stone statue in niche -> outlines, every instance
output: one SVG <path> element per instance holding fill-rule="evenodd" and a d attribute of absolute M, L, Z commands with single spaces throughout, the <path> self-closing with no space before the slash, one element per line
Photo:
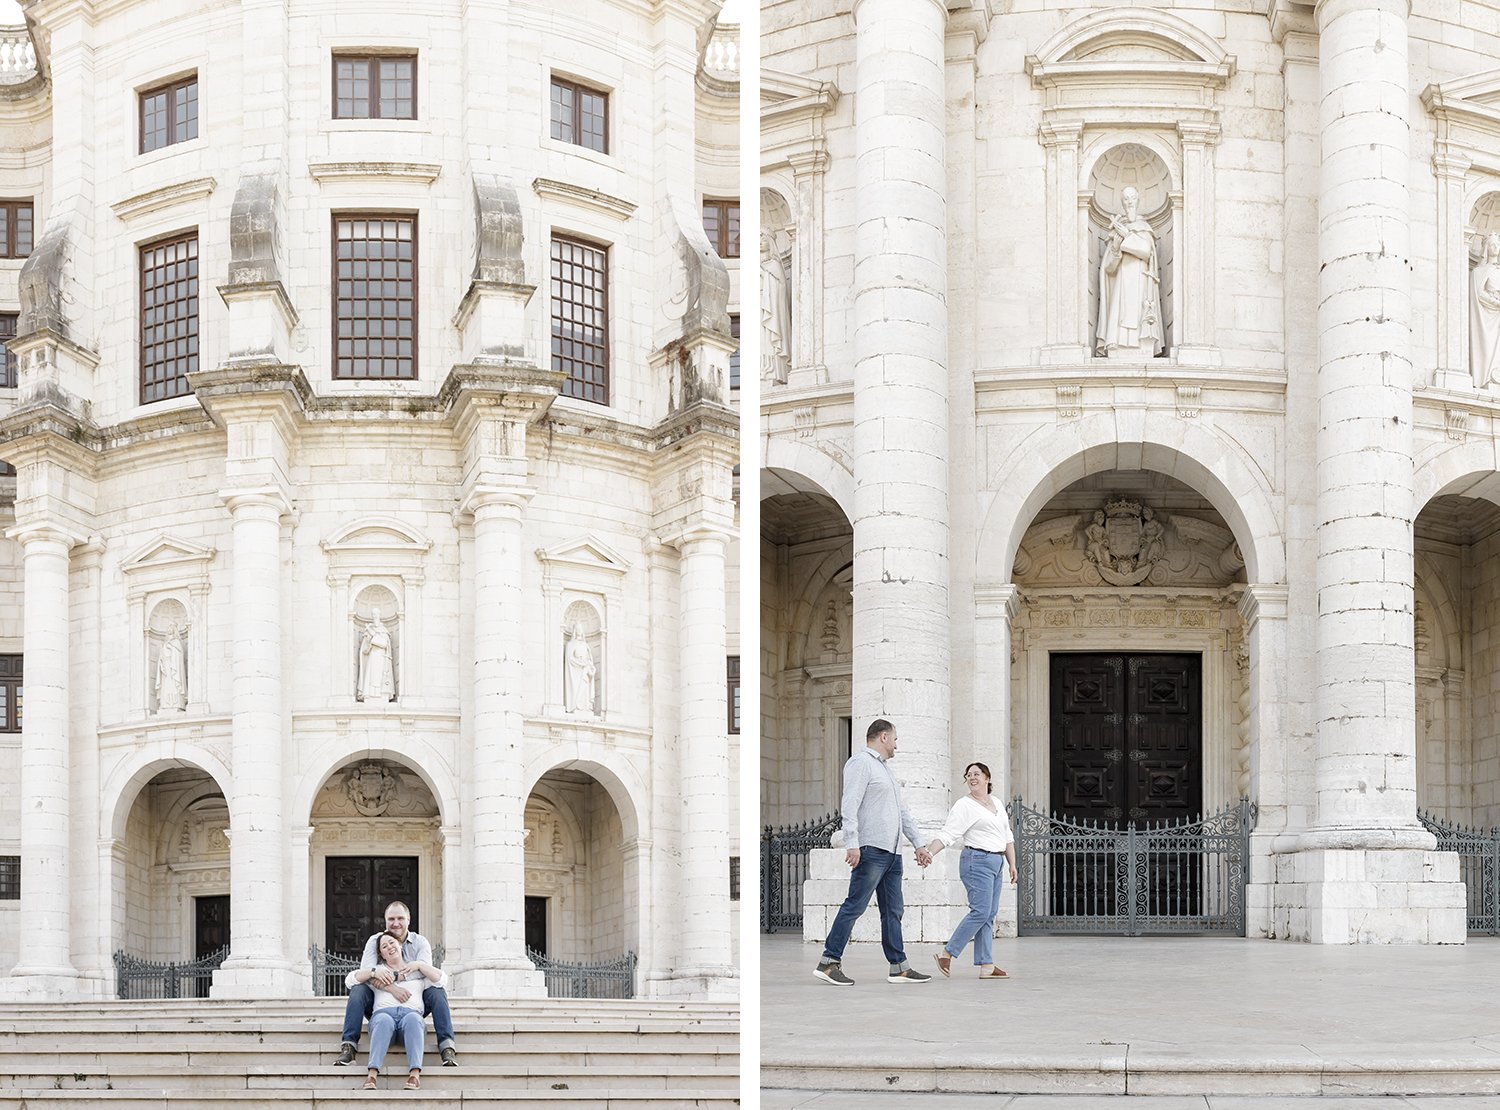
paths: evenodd
<path fill-rule="evenodd" d="M 1480 388 L 1500 380 L 1500 234 L 1490 233 L 1483 238 L 1481 258 L 1471 272 L 1470 335 L 1471 371 L 1475 387 Z"/>
<path fill-rule="evenodd" d="M 762 375 L 764 380 L 781 385 L 787 381 L 791 362 L 790 283 L 776 233 L 762 232 L 761 239 Z"/>
<path fill-rule="evenodd" d="M 159 651 L 153 682 L 153 687 L 157 701 L 157 712 L 185 711 L 187 702 L 187 674 L 184 641 L 187 630 L 179 621 L 173 619 L 164 638 Z"/>
<path fill-rule="evenodd" d="M 1163 322 L 1160 297 L 1160 273 L 1155 235 L 1150 225 L 1139 213 L 1139 193 L 1134 187 L 1126 187 L 1121 193 L 1124 215 L 1111 215 L 1109 237 L 1100 260 L 1098 317 L 1095 332 L 1099 350 L 1107 357 L 1134 358 L 1154 358 L 1163 345 Z"/>
<path fill-rule="evenodd" d="M 596 667 L 591 649 L 582 622 L 575 622 L 565 651 L 564 692 L 564 704 L 567 712 L 590 715 L 595 713 L 595 687 Z"/>
<path fill-rule="evenodd" d="M 367 817 L 383 816 L 396 799 L 400 781 L 387 765 L 376 761 L 366 761 L 352 768 L 344 777 L 343 787 L 347 797 L 358 813 Z"/>
<path fill-rule="evenodd" d="M 1118 498 L 1108 502 L 1103 510 L 1095 510 L 1084 526 L 1086 567 L 1093 566 L 1104 581 L 1117 587 L 1141 584 L 1166 557 L 1165 518 L 1136 501 Z"/>
<path fill-rule="evenodd" d="M 362 633 L 360 643 L 356 700 L 363 702 L 395 701 L 396 693 L 393 646 L 393 638 L 390 631 L 381 620 L 380 610 L 376 608 Z"/>

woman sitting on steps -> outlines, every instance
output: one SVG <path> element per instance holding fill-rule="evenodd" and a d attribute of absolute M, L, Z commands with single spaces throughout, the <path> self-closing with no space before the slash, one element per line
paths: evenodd
<path fill-rule="evenodd" d="M 422 961 L 404 963 L 402 953 L 402 943 L 393 933 L 382 933 L 377 944 L 380 961 L 395 972 L 395 981 L 389 989 L 376 988 L 369 1026 L 370 1046 L 367 1077 L 362 1089 L 376 1090 L 379 1073 L 386 1053 L 398 1031 L 405 1044 L 409 1069 L 405 1090 L 419 1090 L 425 1035 L 421 989 L 402 987 L 402 980 L 427 980 L 443 986 L 445 977 L 442 971 Z M 345 983 L 351 987 L 368 979 L 370 972 L 357 970 L 350 972 Z"/>

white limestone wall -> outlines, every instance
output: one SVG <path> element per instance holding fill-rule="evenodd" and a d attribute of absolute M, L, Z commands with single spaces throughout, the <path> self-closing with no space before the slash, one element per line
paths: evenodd
<path fill-rule="evenodd" d="M 1466 560 L 1470 586 L 1466 593 L 1470 601 L 1468 615 L 1472 622 L 1466 676 L 1469 715 L 1468 724 L 1472 732 L 1473 765 L 1471 769 L 1472 823 L 1487 828 L 1500 824 L 1500 719 L 1500 611 L 1500 537 L 1492 536 L 1473 545 Z"/>
<path fill-rule="evenodd" d="M 589 914 L 583 923 L 578 950 L 580 958 L 594 961 L 618 958 L 627 948 L 626 935 L 628 924 L 625 919 L 627 907 L 623 859 L 621 849 L 622 829 L 619 817 L 607 793 L 601 785 L 594 783 L 588 786 L 582 799 L 587 820 L 588 840 L 586 847 L 589 882 Z"/>

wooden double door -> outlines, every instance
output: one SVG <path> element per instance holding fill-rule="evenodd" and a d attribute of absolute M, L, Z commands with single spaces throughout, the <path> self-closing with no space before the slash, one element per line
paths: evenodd
<path fill-rule="evenodd" d="M 1115 653 L 1055 653 L 1051 656 L 1050 805 L 1055 816 L 1108 829 L 1203 816 L 1202 703 L 1202 658 L 1199 654 Z M 1150 861 L 1144 877 L 1150 889 L 1136 892 L 1136 877 L 1123 874 L 1124 858 L 1118 851 L 1083 852 L 1057 866 L 1050 885 L 1052 913 L 1068 916 L 1105 917 L 1115 915 L 1122 890 L 1149 904 L 1171 904 L 1187 910 L 1198 902 L 1198 867 L 1191 852 L 1174 859 Z"/>
<path fill-rule="evenodd" d="M 369 936 L 384 929 L 384 908 L 392 901 L 403 901 L 411 910 L 410 931 L 420 932 L 418 889 L 418 859 L 414 857 L 331 857 L 326 858 L 325 947 L 326 951 L 359 957 Z"/>

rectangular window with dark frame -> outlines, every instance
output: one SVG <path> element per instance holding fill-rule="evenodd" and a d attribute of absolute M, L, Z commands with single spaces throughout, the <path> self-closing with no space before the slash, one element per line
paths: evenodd
<path fill-rule="evenodd" d="M 21 895 L 21 860 L 19 856 L 0 856 L 0 900 L 18 900 Z"/>
<path fill-rule="evenodd" d="M 139 100 L 140 153 L 145 153 L 198 137 L 198 92 L 197 75 L 193 75 L 141 92 Z"/>
<path fill-rule="evenodd" d="M 416 219 L 415 215 L 353 214 L 334 217 L 334 278 L 335 292 L 334 377 L 344 379 L 416 379 L 417 287 Z"/>
<path fill-rule="evenodd" d="M 417 104 L 415 80 L 417 55 L 359 55 L 337 54 L 333 56 L 334 102 L 334 119 L 417 119 Z"/>
<path fill-rule="evenodd" d="M 23 258 L 29 256 L 33 247 L 33 204 L 31 200 L 0 200 L 0 253 L 0 257 L 13 258 Z"/>
<path fill-rule="evenodd" d="M 730 335 L 736 342 L 736 348 L 730 353 L 729 362 L 729 389 L 734 390 L 740 389 L 740 350 L 738 344 L 740 336 L 740 316 L 736 314 L 730 314 Z"/>
<path fill-rule="evenodd" d="M 18 366 L 15 354 L 6 347 L 4 351 L 3 369 L 0 373 L 0 388 L 16 388 L 18 384 Z M 18 313 L 0 313 L 0 345 L 14 338 L 17 333 Z"/>
<path fill-rule="evenodd" d="M 551 78 L 551 138 L 602 153 L 608 153 L 608 93 L 556 76 Z"/>
<path fill-rule="evenodd" d="M 740 656 L 727 656 L 726 675 L 727 683 L 728 729 L 729 734 L 739 734 L 741 721 L 740 664 Z"/>
<path fill-rule="evenodd" d="M 140 247 L 141 404 L 147 404 L 190 394 L 187 375 L 199 367 L 199 243 L 197 230 Z"/>
<path fill-rule="evenodd" d="M 738 199 L 713 199 L 705 198 L 703 202 L 703 224 L 706 236 L 720 258 L 738 258 L 740 254 L 740 209 Z"/>
<path fill-rule="evenodd" d="M 23 656 L 18 654 L 0 654 L 0 733 L 18 733 L 22 732 Z"/>
<path fill-rule="evenodd" d="M 729 860 L 730 872 L 730 901 L 740 901 L 740 856 L 730 856 Z"/>
<path fill-rule="evenodd" d="M 566 375 L 561 388 L 561 395 L 603 404 L 609 404 L 608 300 L 608 258 L 606 248 L 554 235 L 551 245 L 552 367 Z"/>

